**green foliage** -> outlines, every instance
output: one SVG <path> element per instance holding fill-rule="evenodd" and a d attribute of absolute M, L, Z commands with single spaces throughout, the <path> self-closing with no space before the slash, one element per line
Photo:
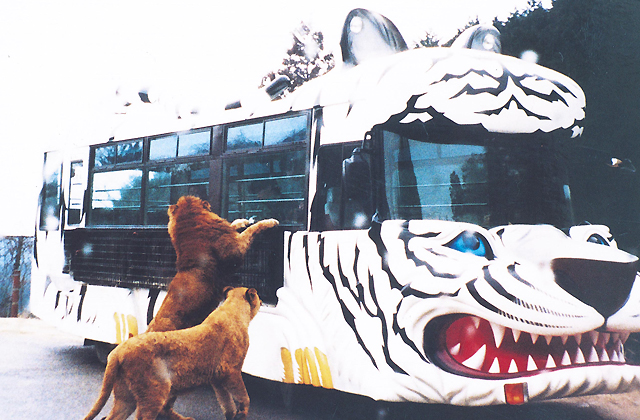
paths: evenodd
<path fill-rule="evenodd" d="M 503 54 L 518 56 L 524 51 L 533 49 L 539 56 L 538 64 L 558 71 L 574 79 L 584 90 L 587 100 L 584 135 L 572 143 L 575 149 L 569 152 L 575 157 L 585 155 L 584 151 L 597 149 L 604 155 L 630 159 L 638 168 L 640 161 L 640 119 L 637 114 L 640 108 L 640 32 L 637 28 L 640 21 L 640 3 L 636 0 L 555 0 L 550 10 L 543 9 L 537 1 L 530 1 L 531 10 L 514 15 L 505 23 L 495 23 L 502 35 Z M 616 170 L 588 159 L 574 162 L 572 188 L 577 223 L 583 220 L 610 225 L 621 245 L 636 253 L 640 247 L 640 183 L 638 173 Z"/>
<path fill-rule="evenodd" d="M 287 76 L 291 82 L 284 94 L 292 92 L 297 88 L 306 82 L 326 73 L 335 67 L 335 60 L 333 54 L 324 52 L 324 37 L 322 32 L 312 32 L 310 28 L 302 21 L 300 25 L 293 33 L 293 44 L 283 60 L 281 68 L 264 76 L 259 87 L 264 87 L 281 75 Z"/>

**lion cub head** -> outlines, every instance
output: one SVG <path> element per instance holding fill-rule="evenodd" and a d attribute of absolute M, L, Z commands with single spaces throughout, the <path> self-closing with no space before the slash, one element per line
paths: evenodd
<path fill-rule="evenodd" d="M 261 306 L 262 302 L 258 295 L 256 289 L 252 288 L 226 286 L 223 291 L 225 298 L 225 302 L 229 301 L 230 302 L 237 301 L 235 302 L 246 300 L 249 304 L 250 309 L 249 313 L 250 319 L 253 319 L 257 314 Z"/>

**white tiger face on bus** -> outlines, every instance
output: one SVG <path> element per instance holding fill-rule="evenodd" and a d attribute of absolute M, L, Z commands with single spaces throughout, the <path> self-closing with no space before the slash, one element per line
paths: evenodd
<path fill-rule="evenodd" d="M 288 304 L 289 292 L 314 294 L 321 308 L 307 308 L 324 322 L 332 324 L 335 337 L 322 340 L 348 343 L 327 345 L 340 354 L 338 366 L 331 366 L 335 387 L 393 400 L 421 400 L 470 405 L 504 402 L 503 383 L 526 382 L 530 399 L 560 397 L 567 395 L 623 391 L 638 380 L 635 369 L 625 364 L 623 346 L 631 331 L 640 331 L 640 282 L 636 282 L 638 258 L 618 249 L 605 226 L 572 227 L 568 235 L 549 225 L 513 225 L 487 230 L 472 224 L 437 221 L 386 221 L 366 231 L 294 233 L 288 239 L 287 281 L 278 306 Z M 353 378 L 353 368 L 360 372 L 361 382 L 340 385 L 340 376 Z M 340 309 L 323 302 L 337 302 Z M 330 365 L 333 351 L 327 348 Z M 351 360 L 345 352 L 353 353 Z"/>

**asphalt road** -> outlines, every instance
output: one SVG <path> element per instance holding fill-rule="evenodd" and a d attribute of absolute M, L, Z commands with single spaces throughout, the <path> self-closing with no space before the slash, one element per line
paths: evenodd
<path fill-rule="evenodd" d="M 84 347 L 82 339 L 59 331 L 36 319 L 0 319 L 0 420 L 17 420 L 82 419 L 94 402 L 101 384 L 104 367 L 97 359 L 93 347 Z M 246 376 L 245 380 L 251 399 L 249 419 L 279 420 L 326 419 L 370 420 L 375 419 L 414 420 L 445 419 L 504 420 L 640 420 L 640 391 L 624 394 L 581 397 L 514 407 L 500 406 L 473 408 L 436 405 L 397 403 L 392 404 L 376 403 L 366 398 L 333 391 L 302 386 L 283 389 L 283 385 Z M 176 408 L 181 414 L 203 420 L 224 418 L 212 392 L 208 387 L 192 389 L 177 399 Z M 106 415 L 111 406 L 110 401 L 99 417 Z M 291 399 L 291 404 L 285 404 L 285 399 Z"/>

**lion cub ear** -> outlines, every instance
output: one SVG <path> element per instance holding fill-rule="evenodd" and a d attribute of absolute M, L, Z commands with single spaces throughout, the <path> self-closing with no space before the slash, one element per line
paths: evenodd
<path fill-rule="evenodd" d="M 168 209 L 168 215 L 170 216 L 177 210 L 178 206 L 177 204 L 173 204 L 175 205 L 170 205 Z"/>
<path fill-rule="evenodd" d="M 203 199 L 202 204 L 203 208 L 209 211 L 211 211 L 211 207 L 209 202 L 204 200 Z"/>
<path fill-rule="evenodd" d="M 249 288 L 245 293 L 245 299 L 250 303 L 255 300 L 258 296 L 257 297 L 257 292 L 255 288 Z"/>
<path fill-rule="evenodd" d="M 225 286 L 223 290 L 223 294 L 225 299 L 227 298 L 229 291 L 230 291 L 235 287 L 229 286 Z"/>

